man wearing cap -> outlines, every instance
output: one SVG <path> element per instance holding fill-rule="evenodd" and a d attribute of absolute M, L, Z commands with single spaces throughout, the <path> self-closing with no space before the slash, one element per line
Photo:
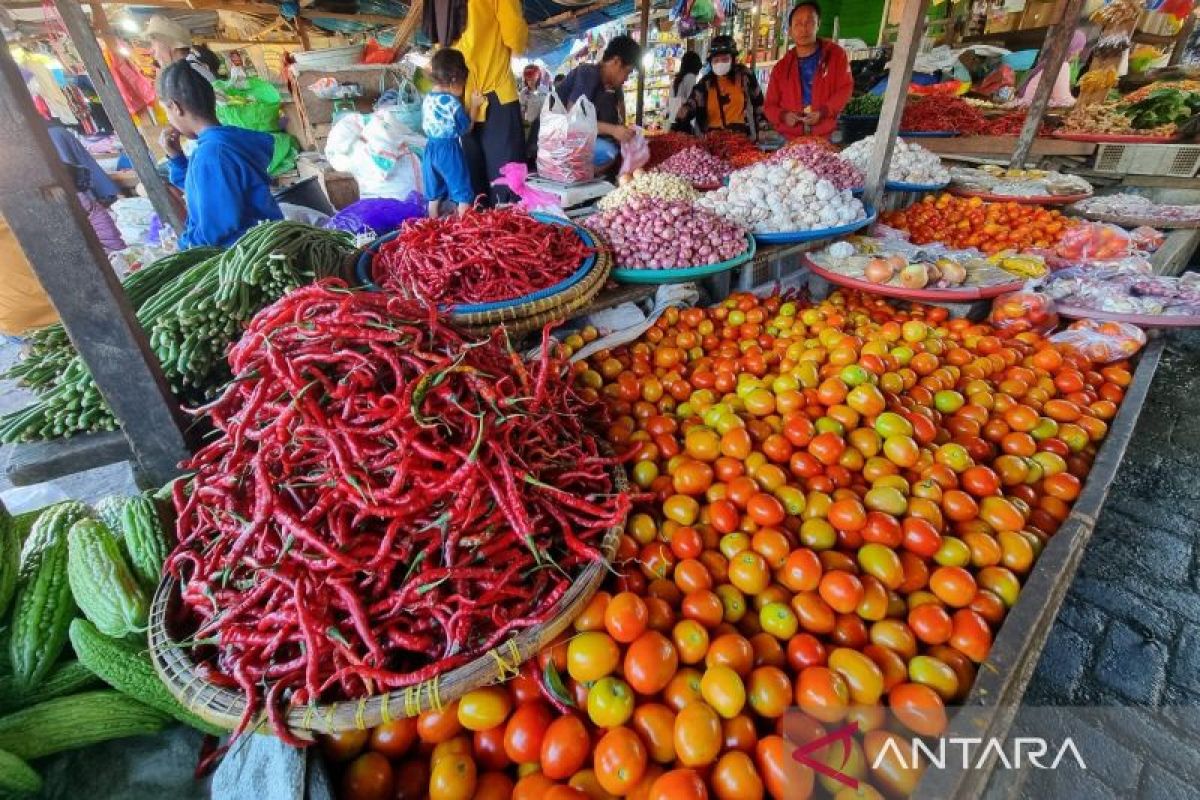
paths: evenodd
<path fill-rule="evenodd" d="M 152 54 L 160 69 L 180 60 L 187 60 L 196 71 L 207 79 L 210 83 L 214 81 L 220 68 L 220 58 L 205 45 L 193 46 L 190 31 L 181 24 L 162 15 L 153 15 L 147 24 L 145 38 L 149 41 Z"/>
<path fill-rule="evenodd" d="M 732 131 L 756 138 L 768 128 L 763 112 L 764 97 L 758 82 L 750 69 L 737 62 L 738 53 L 732 36 L 720 35 L 713 38 L 708 51 L 709 70 L 696 84 L 689 99 L 685 105 L 686 115 L 694 118 L 701 132 L 719 129 Z"/>

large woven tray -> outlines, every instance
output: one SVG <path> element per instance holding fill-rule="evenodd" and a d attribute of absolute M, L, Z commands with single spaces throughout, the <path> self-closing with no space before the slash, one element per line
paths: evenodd
<path fill-rule="evenodd" d="M 608 252 L 599 252 L 597 256 L 597 263 L 584 283 L 579 284 L 561 304 L 549 306 L 534 314 L 516 319 L 476 323 L 462 326 L 469 332 L 481 335 L 485 335 L 499 325 L 503 325 L 510 335 L 518 336 L 538 330 L 549 322 L 569 319 L 577 314 L 582 313 L 603 290 L 611 273 L 612 258 Z"/>
<path fill-rule="evenodd" d="M 290 708 L 285 715 L 289 729 L 300 735 L 369 729 L 389 720 L 413 717 L 426 710 L 439 709 L 478 687 L 500 682 L 516 675 L 522 663 L 535 655 L 569 626 L 605 580 L 624 524 L 609 528 L 601 546 L 605 560 L 586 565 L 554 607 L 546 623 L 523 630 L 492 650 L 480 654 L 475 660 L 414 686 L 362 699 Z M 233 731 L 247 706 L 242 694 L 211 682 L 199 672 L 187 648 L 177 643 L 168 627 L 168 620 L 179 601 L 178 582 L 169 576 L 160 583 L 150 610 L 149 643 L 154 667 L 172 694 L 188 709 L 210 723 Z M 630 487 L 623 467 L 615 464 L 612 468 L 615 492 L 625 492 Z M 251 727 L 257 727 L 266 720 L 262 717 Z"/>

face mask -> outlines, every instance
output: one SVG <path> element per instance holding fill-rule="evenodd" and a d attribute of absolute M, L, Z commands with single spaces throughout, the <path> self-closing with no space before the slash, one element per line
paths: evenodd
<path fill-rule="evenodd" d="M 718 76 L 726 76 L 730 71 L 732 66 L 732 62 L 721 62 L 719 63 L 713 63 L 712 68 L 713 72 Z"/>

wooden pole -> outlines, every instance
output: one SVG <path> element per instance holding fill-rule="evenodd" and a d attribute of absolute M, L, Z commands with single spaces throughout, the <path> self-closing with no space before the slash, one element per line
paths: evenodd
<path fill-rule="evenodd" d="M 81 5 L 75 0 L 52 0 L 82 60 L 108 117 L 112 123 L 159 218 L 181 234 L 184 223 L 173 203 L 165 182 L 158 173 L 154 160 L 146 143 L 130 115 Z"/>
<path fill-rule="evenodd" d="M 753 9 L 751 20 L 751 32 L 748 44 L 750 51 L 749 67 L 753 73 L 757 62 L 758 36 L 761 14 L 761 6 L 762 0 L 756 0 Z"/>
<path fill-rule="evenodd" d="M 1042 122 L 1054 84 L 1065 61 L 1070 41 L 1075 31 L 1085 0 L 1066 0 L 1061 16 L 1047 31 L 1038 63 L 1042 68 L 1039 81 L 1030 104 L 1025 122 L 1012 155 L 1010 167 L 1021 168 L 1027 159 Z"/>
<path fill-rule="evenodd" d="M 295 19 L 296 29 L 300 40 L 303 51 L 307 52 L 312 50 L 311 42 L 308 30 L 309 25 L 308 21 L 299 17 Z"/>
<path fill-rule="evenodd" d="M 917 50 L 925 28 L 925 19 L 929 0 L 906 0 L 902 10 L 897 39 L 893 51 L 888 74 L 888 81 L 870 158 L 868 164 L 863 202 L 879 208 L 884 192 L 895 142 L 902 116 Z"/>
<path fill-rule="evenodd" d="M 0 107 L 6 110 L 0 121 L 0 190 L 0 211 L 13 231 L 37 277 L 51 299 L 74 346 L 89 369 L 97 387 L 122 425 L 143 478 L 158 485 L 178 474 L 177 464 L 189 454 L 183 432 L 185 423 L 157 361 L 97 237 L 77 199 L 73 180 L 69 177 L 32 102 L 6 43 L 0 43 Z"/>
<path fill-rule="evenodd" d="M 645 77 L 644 63 L 637 65 L 637 76 L 636 122 L 637 126 L 642 126 L 644 121 Z M 649 38 L 648 34 L 651 0 L 641 0 L 640 21 L 640 32 L 639 41 L 643 56 L 643 61 Z"/>
<path fill-rule="evenodd" d="M 1167 66 L 1175 66 L 1180 64 L 1185 53 L 1188 42 L 1197 25 L 1197 13 L 1195 9 L 1187 16 L 1179 33 L 1176 38 Z"/>

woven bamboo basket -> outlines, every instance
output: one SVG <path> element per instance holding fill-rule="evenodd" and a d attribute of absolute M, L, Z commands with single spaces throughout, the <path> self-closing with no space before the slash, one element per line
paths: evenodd
<path fill-rule="evenodd" d="M 599 588 L 605 578 L 624 524 L 609 528 L 600 547 L 606 560 L 588 564 L 558 601 L 546 622 L 519 632 L 504 643 L 461 666 L 422 683 L 388 693 L 355 700 L 289 708 L 286 717 L 289 728 L 300 736 L 368 729 L 391 720 L 413 717 L 429 709 L 440 709 L 474 689 L 509 679 L 517 674 L 522 663 L 538 653 L 571 623 Z M 169 576 L 159 584 L 150 610 L 149 643 L 154 667 L 172 694 L 191 711 L 213 725 L 234 730 L 247 706 L 241 693 L 210 682 L 200 673 L 186 648 L 174 641 L 167 621 L 178 602 L 178 581 Z M 614 491 L 625 492 L 630 487 L 624 470 L 620 465 L 613 465 Z M 266 718 L 261 716 L 251 728 L 258 728 Z"/>
<path fill-rule="evenodd" d="M 467 332 L 484 336 L 500 324 L 513 336 L 519 336 L 539 330 L 548 322 L 568 319 L 587 307 L 604 288 L 611 271 L 611 258 L 607 253 L 599 255 L 597 263 L 581 287 L 580 291 L 571 293 L 571 297 L 563 303 L 548 306 L 532 315 L 510 320 L 503 320 L 465 325 Z"/>

